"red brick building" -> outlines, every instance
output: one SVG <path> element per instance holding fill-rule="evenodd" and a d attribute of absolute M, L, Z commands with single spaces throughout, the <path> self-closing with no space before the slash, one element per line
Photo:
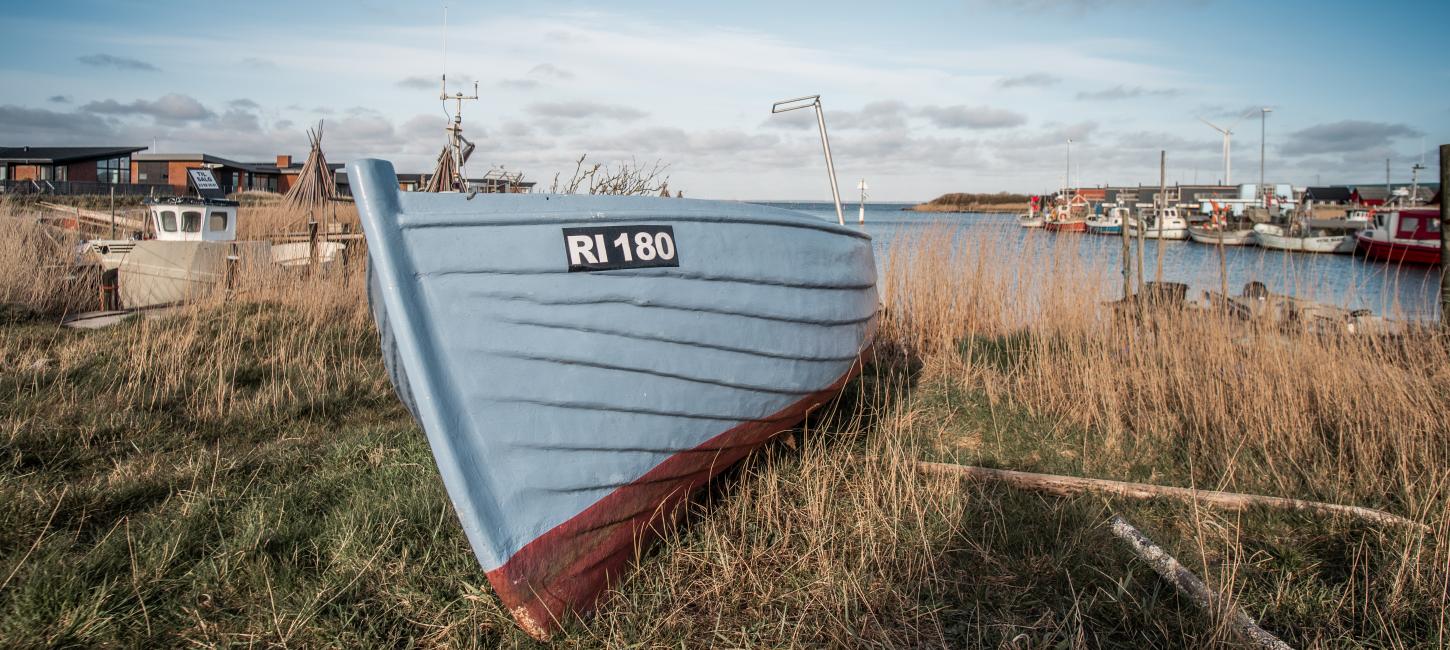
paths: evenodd
<path fill-rule="evenodd" d="M 0 147 L 0 181 L 23 181 L 116 184 L 124 185 L 132 183 L 132 155 L 147 147 Z"/>

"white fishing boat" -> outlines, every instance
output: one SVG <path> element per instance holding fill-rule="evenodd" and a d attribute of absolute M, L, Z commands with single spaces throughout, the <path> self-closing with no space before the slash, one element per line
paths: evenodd
<path fill-rule="evenodd" d="M 1041 213 L 1035 212 L 1027 212 L 1018 216 L 1018 221 L 1019 225 L 1025 228 L 1042 228 L 1045 220 Z"/>
<path fill-rule="evenodd" d="M 1256 242 L 1255 233 L 1252 228 L 1236 228 L 1231 225 L 1227 227 L 1209 223 L 1199 226 L 1189 226 L 1189 238 L 1198 243 L 1213 245 L 1236 246 L 1254 245 Z"/>
<path fill-rule="evenodd" d="M 1129 234 L 1136 237 L 1141 232 L 1143 237 L 1149 239 L 1180 240 L 1187 239 L 1189 235 L 1187 221 L 1180 216 L 1177 208 L 1173 207 L 1166 208 L 1141 210 L 1137 216 L 1129 217 L 1126 225 Z"/>
<path fill-rule="evenodd" d="M 1313 220 L 1296 220 L 1286 225 L 1263 223 L 1254 226 L 1255 239 L 1260 246 L 1268 249 L 1312 253 L 1334 253 L 1347 254 L 1355 251 L 1356 241 L 1351 230 L 1342 227 L 1343 220 Z"/>
<path fill-rule="evenodd" d="M 274 244 L 264 241 L 238 241 L 237 236 L 239 203 L 225 198 L 209 169 L 190 169 L 187 180 L 196 195 L 147 199 L 145 217 L 132 223 L 138 228 L 129 239 L 92 239 L 81 244 L 81 255 L 101 268 L 103 284 L 116 287 L 119 306 L 133 309 L 188 302 L 223 287 L 243 266 L 255 272 L 270 264 L 284 268 L 331 264 L 340 259 L 346 244 L 326 241 Z"/>
<path fill-rule="evenodd" d="M 1129 212 L 1126 207 L 1112 207 L 1104 213 L 1093 215 L 1086 220 L 1088 231 L 1097 234 L 1120 234 L 1125 220 Z"/>

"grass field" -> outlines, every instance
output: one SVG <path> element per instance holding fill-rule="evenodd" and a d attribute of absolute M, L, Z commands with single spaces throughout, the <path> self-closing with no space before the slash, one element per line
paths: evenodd
<path fill-rule="evenodd" d="M 1450 370 L 1450 350 L 1437 338 L 1378 340 L 1320 336 L 1250 327 L 1206 314 L 1161 314 L 1145 322 L 1115 318 L 1101 296 L 1078 289 L 1108 271 L 1054 249 L 1001 250 L 996 243 L 933 232 L 893 242 L 880 286 L 886 309 L 875 363 L 828 409 L 719 480 L 589 619 L 572 621 L 554 643 L 568 647 L 830 646 L 1072 648 L 1234 646 L 1219 614 L 1200 612 L 1114 542 L 1104 523 L 1114 513 L 1126 517 L 1276 634 L 1296 647 L 1445 647 L 1450 644 L 1450 522 L 1450 420 L 1433 406 Z M 0 642 L 13 646 L 533 647 L 500 607 L 464 539 L 422 435 L 390 391 L 366 305 L 359 268 L 311 279 L 244 283 L 237 295 L 96 332 L 58 328 L 60 313 L 87 305 L 49 266 L 65 247 L 16 246 L 39 236 L 28 225 L 0 217 L 0 493 Z M 1057 497 L 921 474 L 912 465 L 922 459 L 1313 499 L 1380 508 L 1431 526 L 1428 536 L 1347 519 L 1269 510 L 1230 514 L 1179 502 Z"/>

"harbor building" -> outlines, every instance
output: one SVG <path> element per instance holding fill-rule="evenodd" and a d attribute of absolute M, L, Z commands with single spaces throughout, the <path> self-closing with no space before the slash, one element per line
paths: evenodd
<path fill-rule="evenodd" d="M 14 187 L 28 186 L 56 188 L 58 184 L 68 190 L 85 188 L 80 193 L 104 193 L 111 188 L 102 186 L 128 185 L 132 183 L 132 155 L 147 148 L 143 146 L 50 147 L 16 147 L 0 147 L 0 191 L 11 191 Z"/>

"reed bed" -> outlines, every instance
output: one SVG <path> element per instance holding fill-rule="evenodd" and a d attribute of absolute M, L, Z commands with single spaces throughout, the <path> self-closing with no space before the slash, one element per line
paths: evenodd
<path fill-rule="evenodd" d="M 916 647 L 1197 647 L 1235 644 L 1220 612 L 1199 613 L 1113 543 L 1105 523 L 1113 513 L 1129 518 L 1272 631 L 1299 647 L 1444 647 L 1450 640 L 1446 609 L 1450 422 L 1430 405 L 1450 361 L 1439 337 L 1363 338 L 1279 331 L 1185 310 L 1126 319 L 1107 304 L 1113 273 L 1056 237 L 1009 246 L 1003 237 L 942 230 L 899 235 L 880 255 L 883 310 L 876 359 L 834 404 L 733 471 L 690 505 L 591 618 L 570 621 L 555 644 L 572 647 L 835 646 Z M 0 278 L 0 302 L 24 307 L 0 329 L 0 507 L 0 638 L 13 645 L 184 645 L 532 647 L 493 598 L 449 506 L 424 438 L 390 391 L 366 303 L 363 264 L 313 276 L 248 273 L 235 290 L 96 333 L 58 329 L 57 316 L 92 295 L 65 283 L 40 285 L 65 251 L 0 236 Z M 1429 536 L 1301 513 L 1254 511 L 1232 515 L 1174 502 L 1128 502 L 1096 496 L 1053 497 L 918 473 L 919 459 L 1315 499 L 1384 509 L 1432 526 Z M 298 217 L 278 211 L 261 229 L 287 229 Z M 10 214 L 0 227 L 33 228 Z"/>

